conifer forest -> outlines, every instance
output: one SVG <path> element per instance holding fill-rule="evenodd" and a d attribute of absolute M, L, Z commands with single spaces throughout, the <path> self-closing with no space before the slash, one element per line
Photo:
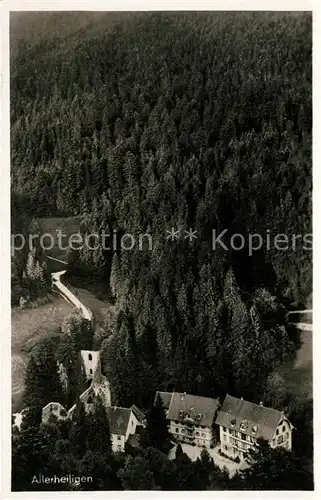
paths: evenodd
<path fill-rule="evenodd" d="M 30 478 L 38 474 L 93 475 L 94 482 L 79 489 L 144 490 L 313 489 L 313 451 L 312 396 L 299 395 L 274 375 L 295 361 L 301 343 L 299 331 L 288 318 L 288 312 L 311 309 L 312 281 L 312 219 L 312 14 L 307 12 L 48 12 L 10 13 L 11 233 L 29 235 L 39 220 L 78 220 L 79 235 L 107 233 L 114 236 L 112 248 L 84 248 L 64 252 L 69 265 L 63 283 L 89 290 L 107 303 L 104 319 L 94 314 L 94 324 L 76 315 L 66 318 L 31 350 L 26 370 L 22 406 L 29 408 L 20 429 L 13 427 L 12 486 L 13 490 L 58 489 L 52 485 L 30 484 Z M 167 458 L 171 443 L 162 402 L 154 403 L 156 391 L 180 392 L 223 400 L 227 394 L 284 411 L 293 425 L 292 452 L 263 445 L 251 453 L 250 466 L 231 475 L 217 465 L 206 449 L 195 462 L 178 443 L 174 459 Z M 100 351 L 102 372 L 110 384 L 112 404 L 123 408 L 138 407 L 148 416 L 138 447 L 126 445 L 124 454 L 112 452 L 110 423 L 99 396 L 89 417 L 79 399 L 71 421 L 41 423 L 41 409 L 53 400 L 70 409 L 86 386 L 79 356 L 80 350 Z M 52 293 L 50 261 L 38 245 L 34 251 L 24 248 L 14 252 L 11 264 L 13 309 L 36 310 L 41 300 L 58 300 Z M 289 244 L 277 247 L 272 243 L 279 234 L 286 235 Z M 264 244 L 255 250 L 250 235 L 261 235 Z M 64 389 L 56 364 L 64 367 L 68 389 Z M 59 489 L 71 489 L 64 483 Z"/>

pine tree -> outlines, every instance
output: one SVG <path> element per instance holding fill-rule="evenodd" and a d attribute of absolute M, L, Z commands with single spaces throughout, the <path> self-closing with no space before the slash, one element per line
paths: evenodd
<path fill-rule="evenodd" d="M 154 480 L 153 473 L 150 468 L 149 464 L 144 456 L 139 455 L 135 457 L 129 456 L 126 457 L 124 467 L 118 470 L 118 476 L 120 479 L 124 490 L 151 490 L 156 489 Z"/>
<path fill-rule="evenodd" d="M 80 458 L 83 456 L 87 448 L 87 442 L 89 426 L 89 417 L 87 417 L 84 405 L 80 400 L 78 400 L 75 408 L 72 415 L 72 422 L 69 433 L 69 438 L 70 442 L 74 455 Z"/>
<path fill-rule="evenodd" d="M 119 269 L 119 261 L 117 253 L 115 252 L 112 259 L 111 271 L 110 280 L 110 285 L 112 296 L 117 299 L 118 291 Z"/>
<path fill-rule="evenodd" d="M 261 490 L 308 490 L 313 489 L 313 475 L 306 467 L 302 467 L 301 457 L 297 456 L 281 447 L 272 449 L 266 441 L 260 440 L 257 447 L 248 454 L 247 460 L 251 466 L 241 472 L 241 477 L 244 483 L 243 487 L 246 489 Z"/>
<path fill-rule="evenodd" d="M 63 402 L 64 399 L 62 387 L 58 371 L 57 362 L 52 344 L 48 342 L 39 346 L 38 352 L 32 355 L 28 363 L 26 372 L 24 400 L 26 406 L 31 407 L 35 406 L 41 408 L 50 402 Z"/>
<path fill-rule="evenodd" d="M 180 443 L 179 442 L 176 446 L 175 454 L 175 458 L 176 460 L 180 458 L 179 457 L 183 455 L 183 451 L 182 447 Z"/>
<path fill-rule="evenodd" d="M 147 432 L 149 439 L 150 446 L 154 447 L 161 450 L 166 450 L 168 446 L 170 437 L 169 438 L 168 424 L 164 407 L 162 400 L 158 393 L 154 404 L 147 414 Z"/>
<path fill-rule="evenodd" d="M 106 409 L 103 404 L 101 399 L 98 395 L 94 400 L 93 409 L 88 418 L 89 420 L 88 432 L 87 441 L 87 445 L 88 449 L 95 453 L 99 453 L 103 456 L 110 456 L 112 449 L 109 422 L 107 415 Z"/>

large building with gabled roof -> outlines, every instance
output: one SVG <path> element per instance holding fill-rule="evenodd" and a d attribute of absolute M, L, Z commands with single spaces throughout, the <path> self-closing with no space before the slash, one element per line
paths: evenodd
<path fill-rule="evenodd" d="M 242 460 L 250 449 L 254 447 L 259 438 L 264 439 L 269 442 L 271 447 L 277 447 L 281 446 L 290 451 L 292 448 L 292 432 L 293 426 L 286 417 L 283 412 L 264 406 L 263 403 L 257 404 L 227 395 L 225 398 L 216 418 L 216 423 L 219 427 L 220 433 L 221 451 L 225 454 L 234 459 L 238 457 Z"/>
<path fill-rule="evenodd" d="M 212 445 L 214 436 L 213 437 L 212 429 L 219 406 L 219 400 L 215 399 L 183 393 L 173 392 L 171 393 L 167 392 L 157 391 L 155 397 L 155 403 L 158 396 L 160 397 L 163 403 L 169 423 L 169 431 L 177 441 L 189 444 L 194 444 L 198 446 L 210 447 Z"/>

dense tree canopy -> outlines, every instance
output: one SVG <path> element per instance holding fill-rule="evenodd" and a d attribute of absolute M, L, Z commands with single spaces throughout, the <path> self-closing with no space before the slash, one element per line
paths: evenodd
<path fill-rule="evenodd" d="M 163 13 L 117 16 L 112 24 L 102 15 L 90 32 L 72 33 L 67 44 L 64 36 L 26 43 L 15 40 L 11 77 L 12 161 L 13 190 L 31 215 L 76 214 L 82 216 L 81 233 L 115 232 L 118 251 L 84 247 L 75 258 L 97 279 L 111 282 L 111 288 L 120 309 L 126 311 L 113 342 L 127 344 L 126 352 L 121 354 L 122 367 L 117 360 L 109 366 L 114 377 L 115 397 L 123 404 L 128 400 L 147 401 L 141 390 L 147 379 L 167 387 L 206 393 L 229 391 L 258 399 L 262 382 L 277 363 L 290 356 L 294 346 L 285 328 L 280 303 L 303 303 L 311 288 L 311 256 L 301 243 L 285 252 L 267 247 L 266 235 L 311 233 L 311 17 L 307 14 L 258 13 L 217 13 Z M 119 244 L 124 232 L 137 236 L 148 232 L 152 237 L 152 247 L 135 245 L 131 251 L 121 250 Z M 265 239 L 261 250 L 250 252 L 248 233 L 259 233 Z M 237 250 L 229 242 L 235 232 L 244 235 L 245 243 L 243 250 Z M 224 244 L 213 250 L 212 230 L 217 234 L 226 229 Z M 181 238 L 177 241 L 166 240 L 167 229 L 181 229 Z M 190 241 L 183 236 L 189 228 L 197 231 L 197 240 Z M 140 374 L 133 387 L 132 371 Z M 260 371 L 255 373 L 253 358 Z"/>
<path fill-rule="evenodd" d="M 73 13 L 59 21 L 59 14 L 42 14 L 36 31 L 12 29 L 11 78 L 11 139 L 13 227 L 28 233 L 29 219 L 42 216 L 81 216 L 81 235 L 108 233 L 107 247 L 83 248 L 72 253 L 70 272 L 89 274 L 94 280 L 109 284 L 118 315 L 108 331 L 100 335 L 95 347 L 102 349 L 104 369 L 111 383 L 113 402 L 127 407 L 134 403 L 150 408 L 156 389 L 180 390 L 202 395 L 225 396 L 226 392 L 258 402 L 266 390 L 266 380 L 275 367 L 295 354 L 295 339 L 287 325 L 285 309 L 304 304 L 311 291 L 311 252 L 305 247 L 311 231 L 311 124 L 312 106 L 311 15 L 307 13 L 254 12 L 100 14 L 92 23 L 88 14 Z M 100 463 L 94 447 L 85 458 L 75 457 L 75 470 L 90 470 L 94 461 L 107 478 L 105 484 L 127 489 L 142 487 L 156 489 L 164 487 L 145 451 L 127 458 L 116 470 L 113 464 Z M 184 454 L 170 464 L 154 449 L 155 460 L 169 477 L 175 476 L 172 488 L 195 489 L 195 477 L 206 487 L 224 487 L 228 479 L 217 471 L 208 476 L 206 456 L 193 466 Z M 33 257 L 21 251 L 13 260 L 13 283 L 19 296 L 22 287 L 45 287 L 42 268 Z M 72 372 L 79 349 L 91 349 L 93 332 L 83 324 L 73 322 L 64 324 L 64 334 L 74 333 L 74 340 L 58 353 Z M 38 375 L 36 359 L 27 371 L 27 394 L 31 403 L 47 401 L 46 388 Z M 277 234 L 284 234 L 291 243 L 276 248 L 273 242 Z M 155 430 L 150 433 L 152 447 L 162 447 Z M 55 373 L 53 356 L 46 354 L 53 378 Z M 69 435 L 60 439 L 59 450 L 66 449 Z M 147 237 L 140 246 L 139 235 L 151 235 L 151 248 Z M 180 238 L 168 237 L 172 227 Z M 214 237 L 224 232 L 221 245 Z M 263 457 L 267 464 L 279 457 Z M 262 248 L 254 250 L 261 235 Z M 298 421 L 305 419 L 304 412 L 297 414 Z M 127 249 L 134 236 L 134 248 Z M 248 236 L 256 234 L 253 245 Z"/>

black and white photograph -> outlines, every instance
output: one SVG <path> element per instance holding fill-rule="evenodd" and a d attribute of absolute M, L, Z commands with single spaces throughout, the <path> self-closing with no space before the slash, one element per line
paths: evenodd
<path fill-rule="evenodd" d="M 11 313 L 11 432 L 11 492 L 114 491 L 136 490 L 163 491 L 220 491 L 301 491 L 314 489 L 314 468 L 312 294 L 312 11 L 224 10 L 92 11 L 85 1 L 87 10 L 10 11 L 10 203 Z"/>

